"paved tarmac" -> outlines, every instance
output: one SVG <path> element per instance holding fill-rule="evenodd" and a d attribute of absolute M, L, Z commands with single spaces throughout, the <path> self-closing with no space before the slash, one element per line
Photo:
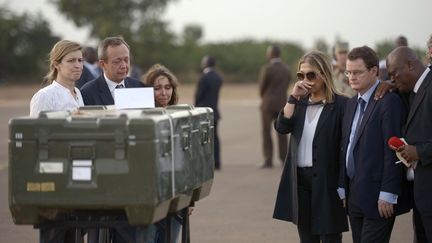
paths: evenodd
<path fill-rule="evenodd" d="M 221 103 L 222 119 L 220 123 L 220 131 L 222 155 L 222 170 L 215 173 L 214 184 L 210 196 L 196 203 L 196 207 L 191 218 L 191 242 L 200 243 L 228 243 L 299 242 L 296 229 L 293 224 L 272 219 L 273 206 L 281 172 L 281 165 L 279 161 L 274 161 L 274 169 L 258 169 L 256 165 L 263 160 L 261 153 L 260 122 L 258 91 L 256 85 L 225 85 L 222 90 Z M 14 225 L 8 208 L 7 173 L 7 157 L 8 121 L 11 117 L 27 115 L 29 101 L 37 86 L 0 86 L 0 131 L 0 136 L 4 139 L 0 139 L 0 243 L 19 243 L 38 242 L 38 232 L 30 226 L 22 226 Z M 412 242 L 411 213 L 397 217 L 393 232 L 391 242 L 398 243 Z M 191 103 L 194 87 L 185 85 L 180 88 L 180 103 Z M 343 242 L 352 243 L 350 233 L 344 233 Z"/>

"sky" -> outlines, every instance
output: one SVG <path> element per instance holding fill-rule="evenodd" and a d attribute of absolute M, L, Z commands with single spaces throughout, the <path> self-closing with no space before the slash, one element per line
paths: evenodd
<path fill-rule="evenodd" d="M 319 38 L 324 39 L 327 43 L 332 45 L 337 38 L 348 41 L 351 47 L 366 45 L 375 47 L 376 43 L 385 40 L 393 40 L 400 35 L 407 36 L 410 46 L 425 48 L 427 40 L 432 33 L 431 15 L 432 11 L 432 0 L 302 0 L 177 0 L 170 3 L 163 14 L 162 18 L 170 23 L 170 28 L 179 35 L 187 24 L 197 24 L 203 27 L 204 33 L 203 42 L 227 41 L 245 39 L 289 41 L 302 45 L 306 49 L 312 48 L 314 42 Z M 27 11 L 33 13 L 40 12 L 50 22 L 54 33 L 64 38 L 86 43 L 91 40 L 88 35 L 88 30 L 84 28 L 78 29 L 69 21 L 59 14 L 55 7 L 46 0 L 0 0 L 0 4 L 5 4 L 10 9 L 17 12 Z"/>

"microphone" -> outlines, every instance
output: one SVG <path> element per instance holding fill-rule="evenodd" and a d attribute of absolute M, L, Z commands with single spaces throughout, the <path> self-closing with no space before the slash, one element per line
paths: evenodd
<path fill-rule="evenodd" d="M 403 140 L 397 137 L 394 136 L 392 137 L 388 140 L 388 145 L 396 148 L 397 149 L 402 146 L 406 144 Z"/>
<path fill-rule="evenodd" d="M 399 138 L 395 136 L 392 136 L 388 141 L 388 145 L 397 149 L 404 145 L 407 145 L 406 140 L 405 142 L 404 138 Z M 409 165 L 405 159 L 404 159 L 400 153 L 396 151 L 396 156 L 398 157 L 399 161 L 395 162 L 397 164 L 402 162 L 403 163 L 408 167 L 410 167 L 410 163 Z"/>

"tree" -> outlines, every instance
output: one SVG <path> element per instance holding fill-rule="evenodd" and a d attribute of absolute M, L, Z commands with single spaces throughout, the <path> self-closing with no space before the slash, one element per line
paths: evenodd
<path fill-rule="evenodd" d="M 67 18 L 72 20 L 78 27 L 89 26 L 91 36 L 98 39 L 102 39 L 108 36 L 121 35 L 127 40 L 133 42 L 134 35 L 141 27 L 145 23 L 149 20 L 154 19 L 157 14 L 161 12 L 168 2 L 175 1 L 173 0 L 89 0 L 51 0 L 51 2 L 55 4 L 60 12 L 64 14 Z"/>
<path fill-rule="evenodd" d="M 395 47 L 394 41 L 390 40 L 386 39 L 388 40 L 384 40 L 377 42 L 375 50 L 376 50 L 377 54 L 380 59 L 385 59 L 386 57 Z"/>
<path fill-rule="evenodd" d="M 30 15 L 25 13 L 20 15 L 15 14 L 4 8 L 0 7 L 0 38 L 0 76 L 11 75 L 16 75 L 23 76 L 33 74 L 40 74 L 47 69 L 47 55 L 55 42 L 60 39 L 53 35 L 50 29 L 47 21 L 42 18 L 40 14 L 36 15 Z"/>
<path fill-rule="evenodd" d="M 192 44 L 198 44 L 203 35 L 203 31 L 201 26 L 195 24 L 192 24 L 185 26 L 183 30 L 183 40 L 185 44 L 191 43 Z"/>

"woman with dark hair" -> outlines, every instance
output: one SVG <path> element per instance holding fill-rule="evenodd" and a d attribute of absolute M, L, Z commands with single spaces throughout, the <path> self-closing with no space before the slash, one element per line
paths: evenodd
<path fill-rule="evenodd" d="M 144 84 L 149 87 L 153 87 L 154 91 L 155 103 L 156 107 L 165 107 L 169 105 L 173 105 L 178 103 L 178 96 L 177 92 L 178 80 L 170 70 L 164 66 L 160 64 L 154 64 L 144 76 Z"/>
<path fill-rule="evenodd" d="M 280 183 L 273 218 L 292 222 L 297 225 L 301 243 L 340 243 L 342 239 L 342 232 L 348 231 L 347 219 L 344 206 L 337 193 L 339 178 L 339 156 L 343 113 L 347 99 L 338 93 L 333 83 L 331 60 L 329 56 L 319 51 L 311 51 L 303 56 L 299 62 L 297 76 L 298 81 L 294 85 L 286 105 L 280 113 L 275 124 L 275 129 L 282 134 L 291 134 L 290 138 L 289 149 Z"/>

